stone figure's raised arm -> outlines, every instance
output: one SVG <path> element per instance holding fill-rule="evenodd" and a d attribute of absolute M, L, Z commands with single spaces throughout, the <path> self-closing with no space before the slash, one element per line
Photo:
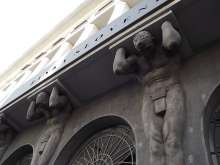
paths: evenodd
<path fill-rule="evenodd" d="M 49 103 L 49 107 L 53 109 L 57 109 L 65 107 L 68 102 L 68 100 L 66 96 L 60 94 L 58 87 L 54 87 L 52 90 L 51 95 L 50 93 Z"/>
<path fill-rule="evenodd" d="M 170 52 L 178 50 L 181 44 L 182 40 L 180 33 L 177 31 L 169 21 L 165 21 L 162 25 L 161 27 L 162 33 L 162 46 L 168 51 L 172 51 Z"/>
<path fill-rule="evenodd" d="M 116 53 L 113 64 L 113 72 L 118 75 L 128 74 L 135 73 L 137 69 L 136 65 L 137 63 L 137 57 L 135 55 L 131 55 L 129 56 L 124 48 L 119 48 L 116 52 Z"/>
<path fill-rule="evenodd" d="M 41 114 L 43 114 L 47 119 L 51 117 L 51 113 L 49 107 L 49 94 L 46 92 L 40 92 L 36 97 L 36 107 L 37 105 L 36 109 L 36 113 Z"/>
<path fill-rule="evenodd" d="M 46 92 L 43 92 L 39 93 L 36 97 L 36 101 L 31 101 L 31 103 L 29 105 L 27 112 L 26 119 L 29 121 L 37 120 L 43 117 L 44 116 L 46 116 L 47 119 L 49 116 L 49 111 L 48 113 L 49 105 L 48 107 L 49 98 L 48 94 Z"/>
<path fill-rule="evenodd" d="M 36 113 L 36 102 L 35 101 L 31 101 L 31 103 L 29 105 L 27 112 L 26 118 L 28 121 L 32 121 L 38 119 L 40 117 L 39 114 Z"/>

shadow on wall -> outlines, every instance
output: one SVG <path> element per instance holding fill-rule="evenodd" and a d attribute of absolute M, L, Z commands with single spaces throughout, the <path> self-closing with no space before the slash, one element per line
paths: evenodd
<path fill-rule="evenodd" d="M 91 122 L 84 127 L 80 130 L 79 130 L 77 134 L 73 135 L 73 136 L 70 141 L 66 144 L 56 160 L 54 164 L 54 165 L 58 165 L 63 164 L 63 165 L 68 164 L 74 154 L 80 146 L 92 136 L 97 133 L 102 131 L 103 130 L 110 128 L 117 127 L 115 126 L 123 125 L 127 127 L 131 130 L 132 130 L 128 122 L 121 118 L 116 116 L 107 116 L 95 120 Z M 134 135 L 132 135 L 133 137 L 134 139 Z"/>
<path fill-rule="evenodd" d="M 31 145 L 24 145 L 19 148 L 12 154 L 10 156 L 2 165 L 30 165 L 32 158 L 33 153 L 33 149 Z"/>

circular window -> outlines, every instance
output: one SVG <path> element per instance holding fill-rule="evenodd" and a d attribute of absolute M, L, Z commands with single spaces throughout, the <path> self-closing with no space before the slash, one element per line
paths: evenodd
<path fill-rule="evenodd" d="M 70 165 L 131 165 L 136 164 L 135 154 L 135 150 L 134 137 L 132 132 L 130 128 L 126 126 L 116 126 L 118 127 L 109 128 L 101 131 L 93 135 L 93 136 L 89 138 L 81 145 L 80 146 L 77 151 L 73 156 L 69 164 Z"/>

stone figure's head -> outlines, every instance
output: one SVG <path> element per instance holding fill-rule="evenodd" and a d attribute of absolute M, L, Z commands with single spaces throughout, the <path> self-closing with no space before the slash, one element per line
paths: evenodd
<path fill-rule="evenodd" d="M 45 117 L 48 118 L 50 117 L 49 107 L 48 105 L 49 99 L 49 95 L 45 92 L 42 92 L 38 93 L 35 99 L 36 100 L 31 101 L 29 105 L 27 113 L 26 118 L 28 121 L 32 121 L 37 120 L 43 117 L 43 116 L 47 116 Z"/>
<path fill-rule="evenodd" d="M 155 49 L 155 45 L 154 38 L 150 32 L 146 31 L 141 31 L 137 33 L 133 39 L 134 46 L 139 52 L 143 52 L 149 54 L 147 53 L 151 54 Z"/>

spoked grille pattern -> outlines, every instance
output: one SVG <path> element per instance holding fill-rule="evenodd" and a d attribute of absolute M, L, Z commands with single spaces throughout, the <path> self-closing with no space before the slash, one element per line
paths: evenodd
<path fill-rule="evenodd" d="M 210 148 L 210 153 L 213 161 L 213 165 L 219 165 L 220 163 L 220 105 L 215 112 L 212 114 L 212 117 L 209 123 L 209 132 L 210 140 L 209 138 Z"/>
<path fill-rule="evenodd" d="M 86 142 L 81 145 L 78 151 L 73 157 L 69 164 L 70 165 L 134 165 L 136 164 L 134 138 L 131 129 L 125 126 L 118 126 L 116 127 L 107 129 L 97 133 L 86 141 Z"/>
<path fill-rule="evenodd" d="M 28 154 L 24 156 L 19 160 L 17 160 L 16 165 L 30 165 L 31 163 L 32 158 L 32 154 Z"/>

